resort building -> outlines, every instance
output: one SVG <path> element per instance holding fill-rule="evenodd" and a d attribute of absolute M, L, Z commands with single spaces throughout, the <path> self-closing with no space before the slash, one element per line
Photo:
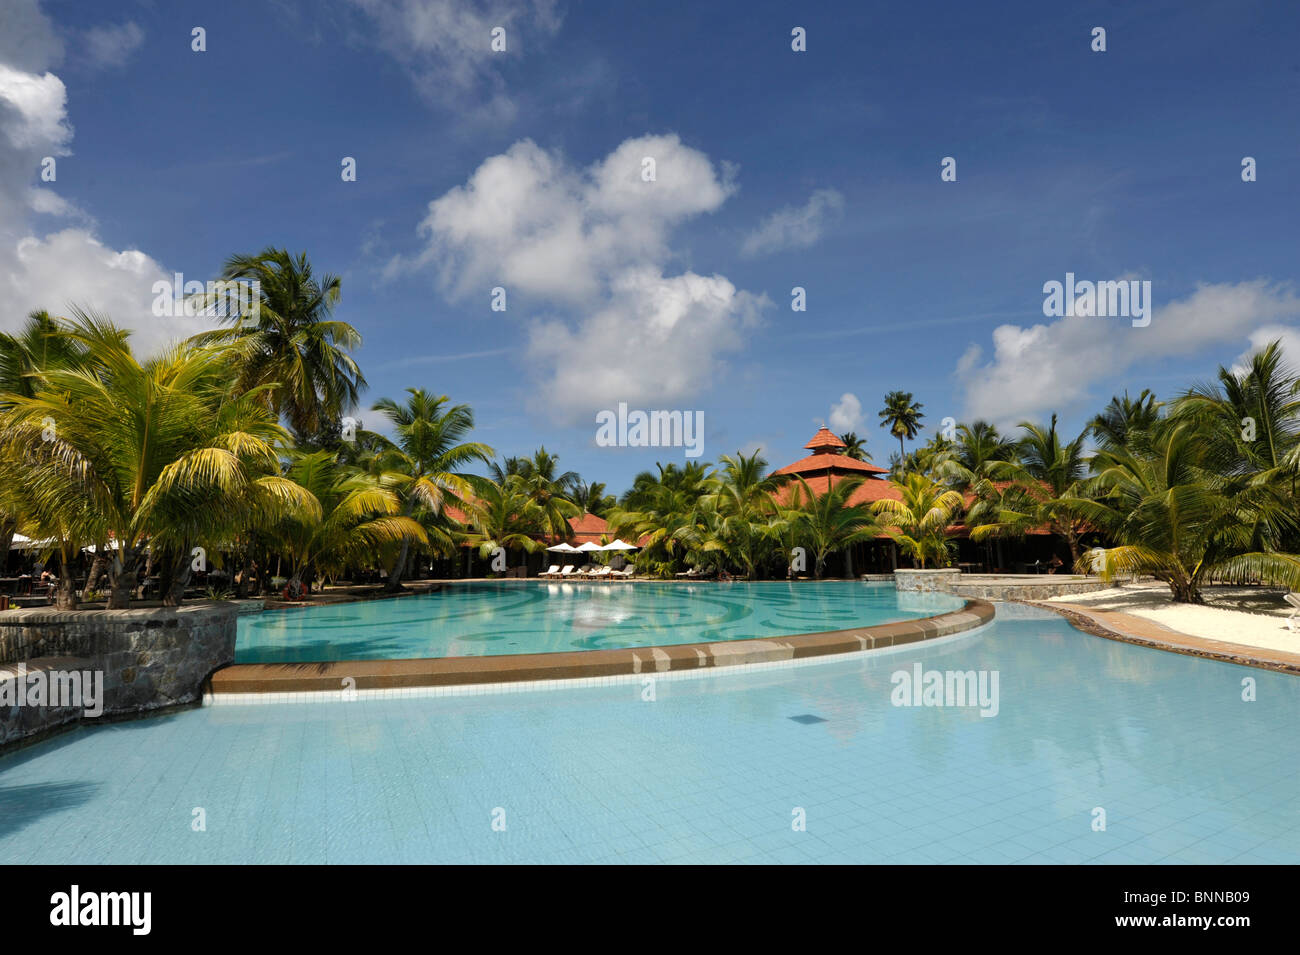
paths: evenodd
<path fill-rule="evenodd" d="M 804 446 L 810 455 L 776 470 L 774 474 L 802 478 L 812 493 L 820 495 L 838 480 L 861 478 L 865 480 L 849 499 L 849 505 L 870 504 L 881 499 L 900 499 L 901 495 L 887 479 L 889 471 L 869 462 L 856 460 L 845 454 L 846 444 L 826 427 L 821 427 Z M 1047 568 L 1054 555 L 1068 561 L 1069 553 L 1065 543 L 1046 529 L 1036 529 L 1020 540 L 996 540 L 980 543 L 969 540 L 969 529 L 962 525 L 953 525 L 949 535 L 957 544 L 957 564 L 964 570 L 1023 572 Z M 900 557 L 896 546 L 888 536 L 882 535 L 874 541 L 855 546 L 850 554 L 832 554 L 828 560 L 827 573 L 842 574 L 851 569 L 853 574 L 888 573 L 901 566 L 910 566 L 910 561 Z M 775 495 L 784 504 L 793 494 L 798 482 L 785 485 Z"/>

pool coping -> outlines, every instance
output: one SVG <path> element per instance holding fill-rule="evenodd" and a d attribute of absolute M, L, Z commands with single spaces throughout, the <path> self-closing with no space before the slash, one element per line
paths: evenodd
<path fill-rule="evenodd" d="M 205 698 L 231 694 L 320 693 L 587 679 L 700 670 L 789 661 L 893 647 L 961 633 L 991 623 L 996 612 L 990 602 L 968 598 L 962 608 L 929 617 L 868 626 L 779 637 L 660 646 L 491 656 L 247 664 L 232 664 L 213 673 L 205 688 Z"/>
<path fill-rule="evenodd" d="M 1183 633 L 1151 620 L 1121 611 L 1095 609 L 1077 603 L 1021 600 L 1025 604 L 1052 611 L 1066 618 L 1073 626 L 1092 635 L 1145 647 L 1245 666 L 1300 675 L 1300 654 L 1199 637 Z"/>

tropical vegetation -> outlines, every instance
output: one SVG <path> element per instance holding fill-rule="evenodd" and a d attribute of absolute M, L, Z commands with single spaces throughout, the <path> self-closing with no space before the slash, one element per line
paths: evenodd
<path fill-rule="evenodd" d="M 542 548 L 573 537 L 572 524 L 594 514 L 614 536 L 636 544 L 639 573 L 666 578 L 688 570 L 751 578 L 855 573 L 855 554 L 927 568 L 951 565 L 963 536 L 980 546 L 1035 539 L 1055 549 L 1057 562 L 1110 579 L 1145 574 L 1167 583 L 1175 600 L 1197 602 L 1213 582 L 1261 582 L 1300 588 L 1300 381 L 1275 341 L 1215 378 L 1160 401 L 1151 391 L 1116 396 L 1077 433 L 1063 431 L 1056 415 L 1005 431 L 987 421 L 952 422 L 908 450 L 923 428 L 923 406 L 906 390 L 885 394 L 879 422 L 898 443 L 888 481 L 848 471 L 810 479 L 771 471 L 759 451 L 662 465 L 640 473 L 620 496 L 568 469 L 546 448 L 504 457 L 474 437 L 474 410 L 433 389 L 418 387 L 370 402 L 370 430 L 355 417 L 368 384 L 356 359 L 361 334 L 332 315 L 342 299 L 342 279 L 315 271 L 307 256 L 272 248 L 228 259 L 220 277 L 257 283 L 258 294 L 212 330 L 145 357 L 108 317 L 74 309 L 66 318 L 35 311 L 19 329 L 0 336 L 0 544 L 24 535 L 59 579 L 55 601 L 74 609 L 105 581 L 109 608 L 148 597 L 177 605 L 203 571 L 223 572 L 239 591 L 309 593 L 324 581 L 374 575 L 394 592 L 415 576 L 456 574 L 515 567 Z M 865 437 L 843 434 L 845 460 L 869 461 Z M 95 554 L 87 580 L 76 583 L 83 552 Z"/>

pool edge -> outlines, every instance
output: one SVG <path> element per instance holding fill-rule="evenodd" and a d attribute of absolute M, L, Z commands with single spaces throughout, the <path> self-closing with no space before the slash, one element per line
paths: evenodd
<path fill-rule="evenodd" d="M 761 663 L 777 663 L 894 647 L 961 633 L 990 623 L 996 614 L 992 603 L 979 599 L 967 599 L 961 609 L 930 617 L 868 626 L 779 637 L 662 646 L 490 656 L 320 662 L 233 664 L 214 672 L 205 687 L 204 699 L 237 694 L 320 693 L 563 681 L 717 669 Z"/>
<path fill-rule="evenodd" d="M 1067 602 L 1056 603 L 1026 599 L 1017 602 L 1051 611 L 1066 619 L 1075 628 L 1091 635 L 1142 647 L 1238 665 L 1300 676 L 1300 654 L 1194 636 L 1177 631 L 1153 621 L 1120 611 L 1104 610 Z"/>

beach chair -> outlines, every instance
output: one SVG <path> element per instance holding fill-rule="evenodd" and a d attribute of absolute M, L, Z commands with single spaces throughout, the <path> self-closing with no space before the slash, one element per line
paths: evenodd
<path fill-rule="evenodd" d="M 539 574 L 540 577 L 546 578 L 558 575 L 560 570 L 560 565 L 551 565 L 549 569 L 543 573 Z"/>
<path fill-rule="evenodd" d="M 574 565 L 565 565 L 558 576 L 564 578 L 575 576 L 574 571 Z"/>
<path fill-rule="evenodd" d="M 1283 599 L 1294 609 L 1287 619 L 1287 626 L 1294 633 L 1296 629 L 1296 619 L 1300 614 L 1300 595 L 1293 592 L 1288 592 Z"/>
<path fill-rule="evenodd" d="M 635 565 L 629 563 L 624 569 L 617 571 L 611 571 L 610 577 L 625 580 L 630 579 L 634 576 L 635 570 Z"/>
<path fill-rule="evenodd" d="M 592 571 L 588 576 L 592 579 L 607 579 L 611 573 L 611 568 L 608 566 L 602 566 L 592 570 Z"/>

